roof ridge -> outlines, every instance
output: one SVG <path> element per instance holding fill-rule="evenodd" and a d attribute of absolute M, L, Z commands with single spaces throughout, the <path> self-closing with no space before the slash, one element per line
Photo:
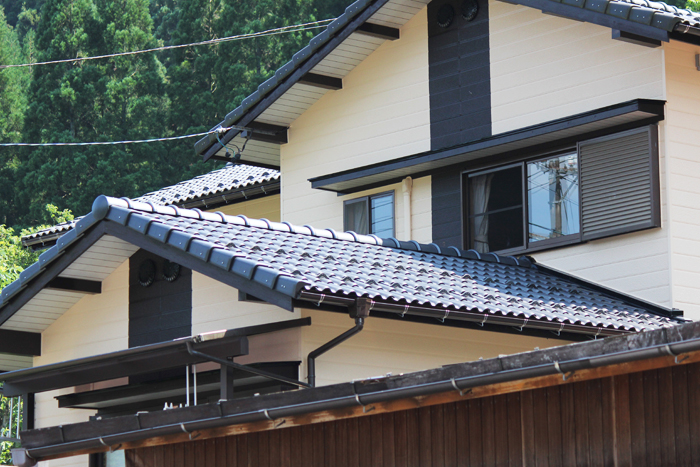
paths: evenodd
<path fill-rule="evenodd" d="M 331 228 L 318 229 L 308 224 L 301 226 L 295 225 L 285 221 L 281 222 L 274 222 L 264 218 L 260 219 L 249 218 L 244 215 L 227 215 L 219 211 L 213 213 L 202 211 L 196 208 L 190 209 L 181 208 L 172 205 L 164 206 L 127 198 L 115 198 L 102 195 L 95 200 L 93 207 L 93 212 L 97 220 L 104 218 L 107 214 L 110 207 L 115 206 L 151 213 L 183 217 L 227 224 L 241 225 L 275 231 L 293 233 L 336 240 L 369 244 L 408 251 L 412 251 L 498 263 L 529 268 L 534 266 L 535 260 L 528 256 L 520 256 L 519 258 L 491 253 L 480 253 L 473 249 L 463 250 L 451 245 L 444 249 L 434 243 L 424 244 L 413 240 L 401 241 L 393 237 L 381 238 L 372 234 L 368 235 L 358 234 L 352 231 L 339 232 Z"/>

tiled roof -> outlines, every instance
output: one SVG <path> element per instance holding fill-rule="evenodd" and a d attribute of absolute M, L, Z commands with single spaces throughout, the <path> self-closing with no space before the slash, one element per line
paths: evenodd
<path fill-rule="evenodd" d="M 160 205 L 175 205 L 188 207 L 198 201 L 226 194 L 236 190 L 263 186 L 280 180 L 280 172 L 272 169 L 242 164 L 235 165 L 229 163 L 225 167 L 161 189 L 144 195 L 134 200 L 145 202 L 149 202 Z M 22 242 L 27 246 L 37 243 L 44 237 L 55 236 L 71 230 L 82 217 L 78 217 L 72 221 L 53 226 L 22 238 Z M 199 202 L 195 204 L 206 206 L 205 203 Z"/>
<path fill-rule="evenodd" d="M 93 206 L 93 210 L 76 229 L 66 235 L 17 281 L 6 288 L 1 294 L 2 304 L 89 227 L 103 219 L 124 225 L 129 229 L 171 245 L 247 280 L 255 282 L 284 295 L 299 298 L 305 293 L 326 294 L 339 297 L 366 297 L 379 303 L 417 306 L 440 311 L 443 318 L 456 318 L 460 312 L 479 313 L 484 316 L 519 318 L 522 326 L 537 327 L 538 323 L 584 326 L 592 329 L 628 332 L 663 327 L 679 323 L 684 320 L 662 315 L 632 299 L 626 300 L 604 289 L 561 274 L 554 274 L 525 257 L 519 259 L 450 248 L 443 250 L 433 244 L 426 245 L 368 236 L 324 230 L 221 214 L 152 205 L 128 200 L 100 197 Z"/>
<path fill-rule="evenodd" d="M 553 2 L 565 4 L 608 15 L 616 18 L 654 27 L 670 32 L 680 23 L 693 27 L 700 27 L 700 14 L 686 9 L 681 9 L 666 3 L 646 0 L 548 0 Z"/>

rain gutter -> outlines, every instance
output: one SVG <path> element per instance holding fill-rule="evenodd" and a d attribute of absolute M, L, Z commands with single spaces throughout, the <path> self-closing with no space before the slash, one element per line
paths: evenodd
<path fill-rule="evenodd" d="M 39 460 L 73 452 L 89 450 L 97 450 L 150 438 L 187 433 L 213 428 L 238 424 L 269 421 L 300 415 L 324 411 L 343 409 L 385 402 L 453 391 L 457 391 L 461 394 L 472 388 L 514 381 L 560 374 L 566 379 L 568 375 L 577 371 L 673 355 L 677 364 L 682 362 L 677 359 L 679 355 L 700 350 L 700 338 L 602 355 L 548 363 L 510 370 L 499 371 L 483 374 L 389 389 L 292 405 L 272 407 L 266 409 L 208 418 L 191 422 L 175 423 L 149 428 L 41 447 L 13 449 L 13 463 L 19 467 L 27 467 L 35 465 Z"/>

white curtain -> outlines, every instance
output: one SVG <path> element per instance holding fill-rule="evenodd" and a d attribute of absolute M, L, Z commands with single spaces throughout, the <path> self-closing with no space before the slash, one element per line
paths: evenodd
<path fill-rule="evenodd" d="M 490 188 L 494 173 L 475 177 L 470 180 L 471 190 L 471 213 L 475 214 L 486 213 L 490 195 Z M 474 240 L 473 238 L 474 249 L 481 253 L 489 252 L 488 237 L 488 214 L 472 217 Z"/>

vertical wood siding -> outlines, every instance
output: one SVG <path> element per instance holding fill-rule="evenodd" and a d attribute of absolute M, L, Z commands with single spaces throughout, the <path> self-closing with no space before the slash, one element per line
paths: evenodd
<path fill-rule="evenodd" d="M 342 200 L 334 193 L 311 189 L 308 179 L 314 177 L 388 160 L 430 149 L 430 122 L 428 78 L 427 6 L 401 28 L 401 39 L 394 41 L 386 41 L 344 78 L 342 90 L 328 92 L 302 115 L 292 123 L 289 132 L 289 142 L 281 147 L 282 193 L 282 219 L 293 223 L 310 224 L 320 228 L 342 229 Z M 401 198 L 399 189 L 396 198 Z"/>
<path fill-rule="evenodd" d="M 664 99 L 665 95 L 663 79 L 663 49 L 639 46 L 611 39 L 611 29 L 544 14 L 535 9 L 492 0 L 489 4 L 490 19 L 491 89 L 493 133 L 495 134 L 638 98 Z"/>
<path fill-rule="evenodd" d="M 403 411 L 240 435 L 126 451 L 127 467 L 225 467 L 320 466 L 355 467 L 558 466 L 621 466 L 696 465 L 700 462 L 700 396 L 697 391 L 700 380 L 700 364 L 691 364 L 644 372 Z"/>
<path fill-rule="evenodd" d="M 700 74 L 695 67 L 695 54 L 700 53 L 700 46 L 679 43 L 675 41 L 664 46 L 666 62 L 667 101 L 665 126 L 666 130 L 667 177 L 668 189 L 670 244 L 672 279 L 672 293 L 674 306 L 685 311 L 687 317 L 695 320 L 700 319 L 700 105 Z"/>

